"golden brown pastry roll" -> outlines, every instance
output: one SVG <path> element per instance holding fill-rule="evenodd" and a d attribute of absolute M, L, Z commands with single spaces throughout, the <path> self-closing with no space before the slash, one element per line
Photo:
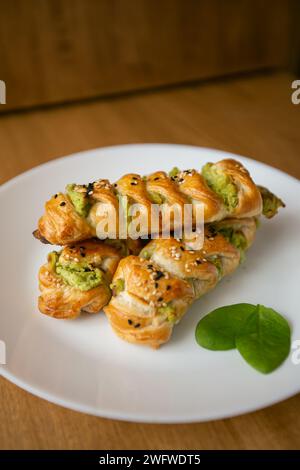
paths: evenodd
<path fill-rule="evenodd" d="M 112 297 L 110 302 L 104 310 L 114 331 L 122 338 L 130 342 L 148 345 L 155 348 L 168 341 L 175 323 L 179 321 L 186 311 L 189 305 L 193 301 L 194 297 L 192 288 L 188 282 L 173 276 L 154 263 L 139 257 L 130 256 L 120 261 L 112 283 Z"/>
<path fill-rule="evenodd" d="M 113 279 L 112 286 L 113 294 L 109 303 L 104 309 L 114 331 L 122 338 L 130 342 L 157 347 L 169 340 L 174 324 L 178 323 L 192 301 L 203 295 L 215 286 L 219 279 L 226 275 L 231 273 L 238 267 L 244 252 L 252 243 L 256 229 L 255 219 L 248 219 L 238 220 L 232 219 L 230 223 L 220 222 L 206 227 L 203 246 L 201 250 L 191 250 L 188 243 L 173 238 L 169 239 L 157 239 L 153 240 L 145 246 L 138 257 L 130 256 L 121 261 Z"/>
<path fill-rule="evenodd" d="M 158 233 L 165 229 L 165 215 L 170 213 L 170 229 L 176 229 L 183 220 L 182 214 L 185 204 L 192 204 L 193 223 L 195 224 L 197 208 L 202 204 L 205 224 L 231 218 L 259 217 L 262 213 L 269 217 L 273 216 L 280 206 L 284 206 L 282 201 L 264 188 L 260 188 L 255 185 L 246 169 L 238 161 L 227 159 L 214 164 L 208 162 L 203 168 L 201 174 L 195 170 L 180 171 L 174 168 L 169 175 L 160 171 L 143 178 L 136 174 L 125 175 L 112 185 L 108 180 L 99 180 L 87 185 L 72 184 L 67 186 L 66 194 L 58 193 L 46 203 L 44 215 L 40 219 L 34 235 L 42 241 L 60 245 L 68 244 L 94 237 L 102 238 L 124 238 L 128 235 L 134 239 L 131 229 L 139 227 L 139 216 L 142 214 L 146 222 L 146 227 L 140 227 L 138 236 Z M 153 204 L 160 204 L 160 212 L 154 223 L 151 214 Z M 133 204 L 139 204 L 141 209 L 132 214 Z M 125 221 L 119 217 L 120 205 L 125 215 Z M 181 210 L 181 214 L 176 218 L 174 207 Z"/>
<path fill-rule="evenodd" d="M 65 247 L 59 252 L 53 252 L 49 254 L 47 263 L 40 268 L 39 275 L 39 285 L 41 293 L 38 304 L 41 312 L 52 317 L 63 319 L 70 319 L 78 317 L 82 311 L 93 313 L 99 312 L 108 302 L 111 296 L 109 285 L 120 259 L 120 252 L 111 246 L 102 242 L 94 240 L 90 240 Z"/>

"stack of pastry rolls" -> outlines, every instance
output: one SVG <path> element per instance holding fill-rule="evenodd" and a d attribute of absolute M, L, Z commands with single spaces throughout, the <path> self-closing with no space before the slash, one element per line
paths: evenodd
<path fill-rule="evenodd" d="M 41 218 L 34 236 L 43 242 L 63 246 L 60 250 L 49 254 L 47 263 L 39 270 L 40 289 L 39 306 L 41 312 L 56 318 L 74 318 L 84 311 L 94 314 L 103 308 L 115 332 L 125 340 L 157 347 L 169 339 L 174 325 L 180 320 L 192 302 L 214 287 L 222 277 L 234 271 L 239 264 L 245 251 L 253 242 L 258 217 L 263 214 L 269 218 L 276 214 L 279 207 L 284 205 L 280 199 L 266 189 L 256 186 L 246 169 L 238 161 L 227 159 L 214 164 L 209 163 L 204 166 L 201 173 L 195 170 L 181 171 L 175 168 L 169 173 L 157 172 L 145 177 L 134 174 L 127 174 L 113 184 L 106 180 L 100 180 L 87 185 L 68 184 L 66 193 L 57 193 L 46 203 L 45 212 Z M 203 204 L 205 228 L 204 244 L 201 250 L 194 251 L 186 240 L 154 238 L 145 246 L 145 240 L 99 240 L 98 226 L 103 216 L 100 209 L 102 204 L 111 205 L 117 213 L 122 196 L 126 196 L 130 204 L 139 203 L 150 212 L 153 203 L 165 206 L 192 204 L 193 212 L 199 202 Z M 146 235 L 151 238 L 153 231 L 150 217 Z M 116 218 L 117 234 L 120 221 Z M 164 226 L 159 225 L 160 232 Z"/>
<path fill-rule="evenodd" d="M 153 240 L 143 248 L 139 256 L 128 256 L 120 261 L 112 282 L 112 298 L 104 310 L 114 331 L 122 338 L 130 342 L 148 345 L 155 348 L 168 341 L 171 335 L 174 325 L 178 323 L 192 303 L 213 288 L 222 277 L 232 273 L 240 263 L 245 251 L 250 247 L 254 239 L 256 230 L 256 222 L 254 218 L 228 219 L 205 227 L 204 243 L 201 250 L 192 250 L 184 240 L 179 240 L 174 238 Z"/>

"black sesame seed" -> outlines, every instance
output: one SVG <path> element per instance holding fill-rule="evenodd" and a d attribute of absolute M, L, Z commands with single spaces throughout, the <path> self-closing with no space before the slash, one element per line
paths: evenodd
<path fill-rule="evenodd" d="M 117 183 L 114 183 L 114 187 L 117 187 L 118 186 Z"/>
<path fill-rule="evenodd" d="M 66 201 L 65 203 L 64 201 L 60 203 L 60 206 L 65 206 L 66 205 Z"/>
<path fill-rule="evenodd" d="M 148 270 L 149 269 L 153 269 L 153 265 L 152 264 L 148 264 L 150 265 L 147 265 Z"/>
<path fill-rule="evenodd" d="M 58 196 L 58 194 L 56 194 L 55 193 L 54 198 L 57 198 Z"/>
<path fill-rule="evenodd" d="M 181 251 L 184 251 L 184 247 L 180 246 Z"/>
<path fill-rule="evenodd" d="M 217 235 L 217 229 L 216 231 L 215 227 L 211 226 L 209 228 L 209 236 L 213 236 Z"/>
<path fill-rule="evenodd" d="M 161 178 L 159 177 L 155 177 L 154 180 L 155 181 L 159 180 Z"/>
<path fill-rule="evenodd" d="M 166 290 L 170 290 L 171 288 L 171 286 L 169 285 L 167 285 Z"/>
<path fill-rule="evenodd" d="M 142 325 L 139 323 L 138 323 L 134 325 L 134 328 L 138 328 Z"/>
<path fill-rule="evenodd" d="M 75 249 L 75 245 L 71 245 L 73 246 L 70 246 L 70 249 Z"/>
<path fill-rule="evenodd" d="M 163 297 L 159 297 L 158 300 L 158 302 L 162 302 L 163 301 Z"/>
<path fill-rule="evenodd" d="M 163 272 L 159 271 L 157 271 L 156 274 L 155 280 L 159 280 L 160 278 L 164 276 Z"/>
<path fill-rule="evenodd" d="M 81 253 L 81 256 L 84 257 L 87 255 L 85 253 Z"/>
<path fill-rule="evenodd" d="M 155 282 L 155 288 L 158 288 L 159 285 L 158 282 Z"/>
<path fill-rule="evenodd" d="M 134 180 L 138 180 L 138 178 L 134 176 L 134 177 L 131 178 Z"/>
<path fill-rule="evenodd" d="M 201 261 L 196 259 L 196 264 L 199 265 L 202 263 Z"/>
<path fill-rule="evenodd" d="M 87 186 L 87 191 L 88 193 L 92 191 L 93 191 L 94 187 L 93 189 L 94 183 L 89 183 Z"/>
<path fill-rule="evenodd" d="M 129 184 L 133 185 L 137 185 L 137 182 L 132 182 Z"/>
<path fill-rule="evenodd" d="M 128 319 L 128 324 L 130 325 L 134 324 L 133 323 L 131 319 Z"/>

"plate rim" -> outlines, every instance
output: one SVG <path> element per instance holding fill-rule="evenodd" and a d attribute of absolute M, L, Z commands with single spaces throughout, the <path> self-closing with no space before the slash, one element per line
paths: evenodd
<path fill-rule="evenodd" d="M 178 147 L 202 150 L 217 153 L 224 156 L 233 157 L 239 157 L 249 162 L 253 162 L 265 168 L 270 168 L 274 171 L 284 175 L 299 183 L 300 183 L 300 179 L 282 170 L 248 156 L 241 155 L 237 153 L 226 151 L 212 147 L 201 146 L 186 144 L 162 143 L 131 143 L 129 144 L 123 144 L 99 147 L 89 149 L 76 152 L 58 157 L 37 165 L 11 178 L 0 185 L 0 192 L 8 188 L 18 181 L 30 176 L 42 168 L 50 167 L 59 161 L 62 162 L 70 158 L 83 156 L 85 154 L 93 153 L 93 152 L 105 150 L 115 150 L 123 148 L 135 147 L 163 147 L 161 146 L 178 148 Z"/>
<path fill-rule="evenodd" d="M 132 414 L 119 411 L 115 411 L 106 409 L 97 409 L 91 406 L 79 404 L 73 401 L 61 399 L 53 393 L 49 394 L 41 389 L 31 386 L 28 382 L 17 378 L 12 374 L 7 371 L 3 373 L 3 366 L 0 366 L 0 375 L 15 385 L 36 397 L 43 399 L 51 403 L 70 410 L 106 419 L 111 419 L 121 421 L 145 424 L 184 424 L 201 423 L 233 418 L 244 415 L 270 407 L 280 403 L 294 396 L 300 392 L 300 389 L 284 395 L 281 398 L 270 401 L 269 400 L 258 406 L 241 407 L 237 411 L 220 414 L 221 413 L 211 414 L 206 417 L 191 417 L 173 416 L 172 418 L 162 417 L 157 418 L 155 417 L 150 419 L 148 415 L 144 415 L 140 414 L 138 417 Z"/>

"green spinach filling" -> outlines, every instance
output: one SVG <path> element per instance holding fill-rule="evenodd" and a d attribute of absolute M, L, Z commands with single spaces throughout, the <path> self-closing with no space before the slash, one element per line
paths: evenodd
<path fill-rule="evenodd" d="M 69 184 L 66 188 L 67 194 L 73 205 L 77 213 L 82 217 L 87 217 L 89 213 L 91 206 L 87 192 L 86 188 L 83 186 L 79 186 L 75 184 Z M 79 189 L 83 190 L 82 191 L 82 192 L 78 190 Z"/>
<path fill-rule="evenodd" d="M 233 210 L 238 204 L 238 194 L 236 185 L 233 183 L 231 178 L 223 172 L 218 169 L 211 163 L 207 163 L 202 169 L 202 175 L 206 181 L 209 187 L 215 192 L 223 199 L 224 203 L 229 210 Z"/>
<path fill-rule="evenodd" d="M 50 253 L 48 258 L 51 268 L 62 278 L 65 283 L 82 291 L 87 291 L 97 287 L 102 284 L 106 285 L 106 279 L 104 274 L 102 270 L 86 262 L 81 262 L 77 263 L 73 261 L 67 263 L 65 260 L 61 260 L 60 254 L 56 252 Z"/>
<path fill-rule="evenodd" d="M 261 194 L 263 203 L 263 215 L 267 218 L 271 218 L 275 215 L 277 214 L 279 208 L 281 207 L 285 207 L 285 205 L 281 199 L 271 192 L 266 188 L 261 186 L 258 186 L 259 190 Z"/>

